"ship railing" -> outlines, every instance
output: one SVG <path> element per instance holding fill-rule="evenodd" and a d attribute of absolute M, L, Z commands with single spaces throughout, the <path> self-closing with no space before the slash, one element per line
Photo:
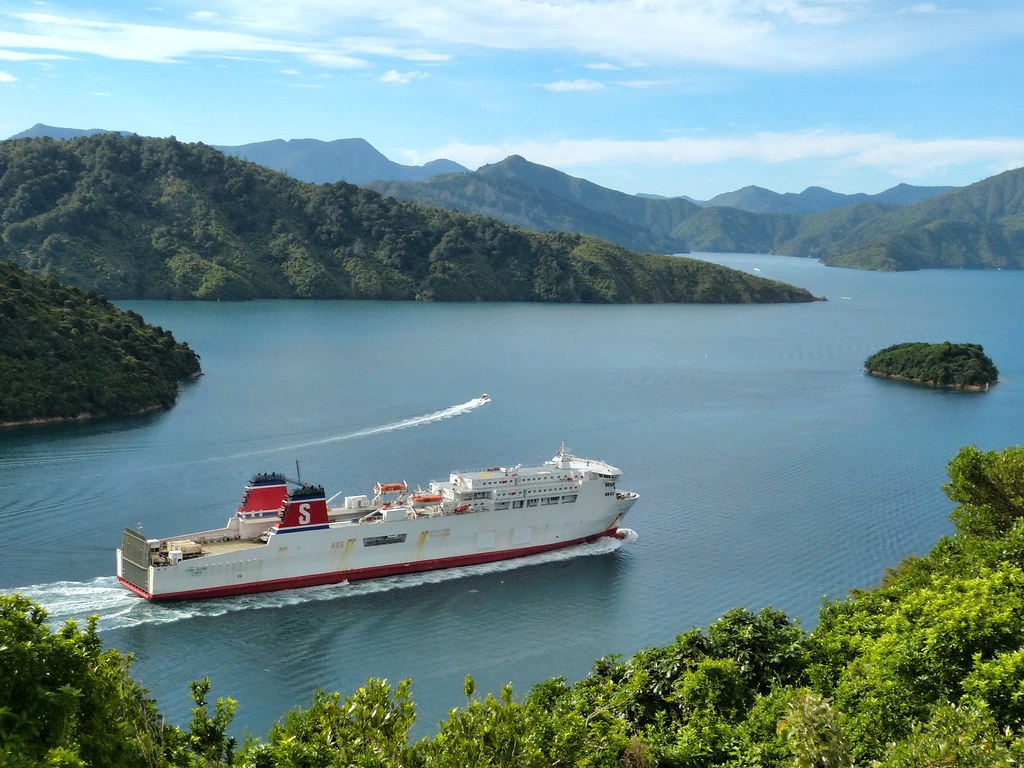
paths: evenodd
<path fill-rule="evenodd" d="M 191 533 L 164 538 L 160 540 L 162 546 L 172 541 L 192 541 L 198 544 L 209 543 L 239 538 L 237 532 L 227 528 L 222 528 L 204 531 Z"/>

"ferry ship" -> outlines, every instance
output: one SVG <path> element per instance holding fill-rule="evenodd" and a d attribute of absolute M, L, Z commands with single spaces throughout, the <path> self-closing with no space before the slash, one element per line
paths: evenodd
<path fill-rule="evenodd" d="M 315 586 L 510 559 L 589 542 L 605 536 L 620 536 L 620 524 L 640 495 L 617 488 L 621 470 L 601 460 L 578 458 L 562 446 L 552 459 L 535 466 L 491 467 L 483 470 L 451 472 L 448 481 L 430 481 L 428 489 L 411 489 L 406 482 L 376 483 L 373 495 L 346 496 L 340 506 L 331 506 L 340 493 L 328 499 L 322 486 L 291 482 L 279 473 L 257 474 L 246 486 L 241 504 L 223 528 L 152 540 L 127 527 L 115 558 L 119 583 L 150 601 L 191 600 Z"/>

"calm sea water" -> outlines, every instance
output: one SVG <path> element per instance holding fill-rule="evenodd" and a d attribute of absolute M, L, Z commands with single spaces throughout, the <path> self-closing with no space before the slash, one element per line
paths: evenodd
<path fill-rule="evenodd" d="M 826 268 L 813 261 L 767 256 L 707 255 L 712 260 L 807 287 L 828 302 L 783 306 L 662 306 L 436 305 L 366 302 L 257 302 L 236 304 L 124 302 L 151 322 L 170 329 L 200 352 L 205 373 L 169 412 L 134 419 L 0 432 L 0 591 L 23 591 L 47 607 L 56 621 L 98 614 L 105 643 L 135 654 L 134 673 L 176 723 L 189 720 L 188 680 L 210 676 L 214 694 L 238 699 L 237 729 L 260 735 L 291 706 L 306 705 L 317 687 L 348 693 L 369 677 L 412 678 L 421 735 L 432 733 L 449 708 L 463 704 L 462 681 L 470 673 L 484 692 L 512 681 L 518 693 L 551 676 L 580 679 L 595 659 L 664 643 L 736 606 L 775 606 L 813 627 L 821 601 L 878 581 L 884 570 L 950 532 L 950 503 L 941 492 L 946 462 L 966 443 L 993 450 L 1020 443 L 1024 412 L 1024 272 L 936 272 L 882 274 Z M 459 470 L 549 458 L 563 441 L 580 455 L 606 459 L 624 469 L 622 486 L 642 493 L 626 523 L 637 535 L 620 547 L 606 542 L 525 562 L 310 590 L 172 606 L 147 604 L 115 585 L 113 551 L 126 524 L 157 537 L 224 524 L 252 472 L 281 470 L 350 494 L 369 492 L 376 480 L 420 483 Z M 909 340 L 981 342 L 1000 368 L 1002 383 L 985 394 L 943 392 L 874 379 L 861 373 L 864 358 L 886 345 Z M 474 408 L 473 397 L 488 392 L 493 402 Z"/>

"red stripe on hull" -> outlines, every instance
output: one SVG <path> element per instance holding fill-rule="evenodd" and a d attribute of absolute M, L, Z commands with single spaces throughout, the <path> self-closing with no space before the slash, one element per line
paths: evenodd
<path fill-rule="evenodd" d="M 151 601 L 173 601 L 206 599 L 334 584 L 346 581 L 356 581 L 412 573 L 481 564 L 519 558 L 592 542 L 604 537 L 622 538 L 617 528 L 612 528 L 590 536 L 565 542 L 520 549 L 478 553 L 450 558 L 394 564 L 370 568 L 331 572 L 298 577 L 153 595 L 127 582 L 119 576 L 118 581 L 133 592 Z"/>

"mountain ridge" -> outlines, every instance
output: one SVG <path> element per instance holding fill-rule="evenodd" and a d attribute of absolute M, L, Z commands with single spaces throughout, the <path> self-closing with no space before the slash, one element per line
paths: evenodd
<path fill-rule="evenodd" d="M 421 165 L 403 165 L 389 159 L 364 138 L 349 138 L 326 141 L 315 139 L 278 139 L 236 145 L 210 145 L 219 150 L 312 183 L 330 183 L 341 181 L 363 185 L 373 182 L 400 181 L 423 181 L 436 176 L 454 173 L 475 173 L 470 169 L 448 159 L 435 159 Z M 615 190 L 607 190 L 628 197 L 656 200 L 684 200 L 700 207 L 722 206 L 735 207 L 755 213 L 806 213 L 873 200 L 898 204 L 909 204 L 957 187 L 919 187 L 902 183 L 877 194 L 860 193 L 843 194 L 812 185 L 799 193 L 780 193 L 753 185 L 720 194 L 708 200 L 699 200 L 687 195 L 669 196 L 640 193 L 633 195 Z M 127 131 L 63 128 L 37 123 L 29 129 L 14 135 L 9 139 L 50 137 L 56 139 L 69 139 L 105 133 L 133 134 Z M 517 154 L 502 161 L 481 166 L 475 172 L 481 172 L 515 158 L 556 174 L 569 176 L 553 168 L 532 163 Z"/>
<path fill-rule="evenodd" d="M 680 198 L 663 201 L 628 195 L 529 161 L 515 154 L 500 162 L 486 165 L 469 174 L 437 176 L 424 182 L 373 182 L 366 186 L 389 196 L 426 205 L 496 217 L 509 223 L 540 231 L 572 231 L 605 239 L 632 250 L 663 253 L 684 253 L 690 250 L 686 241 L 673 232 L 681 222 L 700 211 L 700 207 Z"/>
<path fill-rule="evenodd" d="M 423 181 L 437 175 L 451 173 L 469 173 L 468 169 L 448 159 L 436 159 L 419 166 L 402 165 L 391 160 L 361 137 L 326 141 L 315 139 L 278 139 L 241 145 L 214 145 L 216 149 L 311 183 L 333 183 L 339 181 L 362 185 L 380 179 L 391 180 Z"/>
<path fill-rule="evenodd" d="M 897 186 L 876 195 L 844 195 L 813 186 L 798 194 L 778 194 L 753 185 L 715 198 L 730 205 L 701 205 L 683 197 L 667 198 L 621 193 L 514 155 L 474 171 L 439 174 L 422 181 L 376 181 L 364 185 L 388 196 L 448 210 L 483 215 L 542 232 L 573 232 L 600 238 L 630 250 L 651 253 L 685 253 L 689 251 L 759 252 L 820 258 L 826 265 L 890 271 L 927 268 L 1021 268 L 1024 264 L 1024 195 L 1018 169 L 959 188 Z M 362 139 L 338 141 L 338 151 L 356 149 L 376 162 L 387 159 Z M 290 145 L 282 140 L 268 143 L 274 149 Z M 296 140 L 299 148 L 317 140 Z M 444 163 L 428 170 L 444 170 Z"/>

